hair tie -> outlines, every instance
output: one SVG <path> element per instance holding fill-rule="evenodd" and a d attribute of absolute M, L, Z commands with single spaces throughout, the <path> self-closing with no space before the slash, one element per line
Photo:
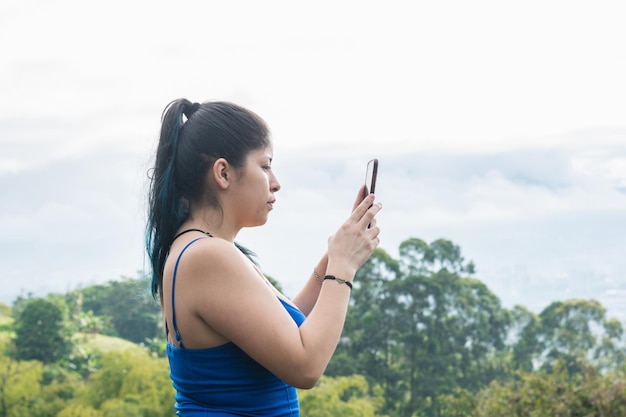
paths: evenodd
<path fill-rule="evenodd" d="M 188 119 L 197 111 L 200 106 L 201 105 L 197 102 L 196 102 L 192 104 L 183 112 L 187 118 Z"/>

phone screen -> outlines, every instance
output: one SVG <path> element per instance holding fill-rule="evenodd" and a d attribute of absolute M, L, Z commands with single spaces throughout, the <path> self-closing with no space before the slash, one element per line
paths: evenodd
<path fill-rule="evenodd" d="M 368 162 L 366 172 L 366 177 L 365 181 L 366 189 L 366 195 L 368 195 L 375 192 L 376 181 L 377 177 L 378 165 L 378 159 L 373 159 Z"/>

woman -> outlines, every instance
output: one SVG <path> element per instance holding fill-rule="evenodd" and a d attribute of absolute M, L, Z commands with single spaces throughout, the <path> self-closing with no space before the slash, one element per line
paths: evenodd
<path fill-rule="evenodd" d="M 151 185 L 147 245 L 153 269 L 152 292 L 160 299 L 167 338 L 167 353 L 176 394 L 176 408 L 178 416 L 299 416 L 296 388 L 312 388 L 322 375 L 337 345 L 345 321 L 353 277 L 379 243 L 375 215 L 381 208 L 372 195 L 364 196 L 364 187 L 360 190 L 351 216 L 328 241 L 328 248 L 299 294 L 291 301 L 274 288 L 250 259 L 249 252 L 234 242 L 241 228 L 265 225 L 280 185 L 272 169 L 272 147 L 267 126 L 259 116 L 239 106 L 224 102 L 193 103 L 180 98 L 165 108 Z"/>

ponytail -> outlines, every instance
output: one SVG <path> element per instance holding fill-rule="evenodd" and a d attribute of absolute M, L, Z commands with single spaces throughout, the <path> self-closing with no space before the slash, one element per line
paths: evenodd
<path fill-rule="evenodd" d="M 156 297 L 162 282 L 162 275 L 169 248 L 177 230 L 187 218 L 188 208 L 176 185 L 175 177 L 177 155 L 179 144 L 181 127 L 183 123 L 183 113 L 188 117 L 198 108 L 187 99 L 179 99 L 168 104 L 162 115 L 162 126 L 156 156 L 156 162 L 152 173 L 149 197 L 150 211 L 149 215 L 146 240 L 153 273 L 151 285 L 152 294 Z"/>
<path fill-rule="evenodd" d="M 188 218 L 190 203 L 208 204 L 221 209 L 218 197 L 206 188 L 205 177 L 207 171 L 217 159 L 224 158 L 233 166 L 239 168 L 244 166 L 247 155 L 252 150 L 261 149 L 270 143 L 268 126 L 258 115 L 244 108 L 228 102 L 207 102 L 200 104 L 182 98 L 173 101 L 166 106 L 161 119 L 162 123 L 154 168 L 150 176 L 149 207 L 146 235 L 146 248 L 150 258 L 152 271 L 151 290 L 154 297 L 160 296 L 163 279 L 163 271 L 170 247 L 177 231 Z M 253 256 L 252 252 L 235 243 L 237 247 L 249 257 Z"/>

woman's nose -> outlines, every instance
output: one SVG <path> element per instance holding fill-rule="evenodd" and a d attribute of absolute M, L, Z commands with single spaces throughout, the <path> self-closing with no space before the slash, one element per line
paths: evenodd
<path fill-rule="evenodd" d="M 270 181 L 270 189 L 272 192 L 276 192 L 280 190 L 281 186 L 277 179 L 275 175 L 272 175 L 272 177 Z"/>

